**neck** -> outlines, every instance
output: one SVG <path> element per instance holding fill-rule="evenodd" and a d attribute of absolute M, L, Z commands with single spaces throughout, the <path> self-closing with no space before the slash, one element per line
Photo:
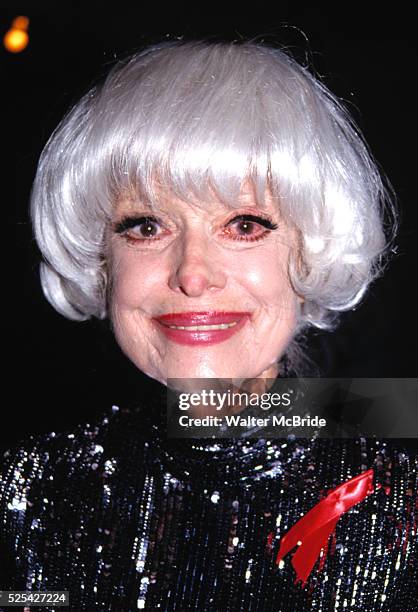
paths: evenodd
<path fill-rule="evenodd" d="M 248 406 L 247 402 L 242 400 L 243 394 L 249 396 L 260 395 L 267 392 L 273 385 L 279 371 L 277 363 L 265 369 L 261 374 L 254 378 L 243 379 L 241 378 L 216 381 L 216 388 L 211 384 L 207 390 L 213 391 L 219 399 L 218 403 L 209 407 L 202 395 L 202 401 L 197 400 L 189 410 L 189 416 L 198 417 L 203 417 L 209 414 L 220 416 L 227 414 L 238 414 Z M 203 388 L 194 390 L 197 395 L 202 394 Z M 230 401 L 236 393 L 236 398 L 241 398 Z M 228 396 L 228 403 L 224 400 Z"/>

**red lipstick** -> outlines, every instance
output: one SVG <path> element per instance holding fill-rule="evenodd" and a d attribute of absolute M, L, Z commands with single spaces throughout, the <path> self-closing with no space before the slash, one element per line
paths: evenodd
<path fill-rule="evenodd" d="M 245 324 L 249 319 L 251 313 L 247 312 L 194 312 L 170 313 L 154 318 L 159 330 L 169 339 L 179 344 L 186 345 L 209 345 L 225 341 L 238 332 Z M 217 326 L 216 328 L 202 329 L 186 329 L 196 327 L 197 326 Z"/>

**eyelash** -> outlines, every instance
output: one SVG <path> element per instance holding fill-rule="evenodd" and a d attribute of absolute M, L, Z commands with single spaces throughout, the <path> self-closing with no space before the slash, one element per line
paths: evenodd
<path fill-rule="evenodd" d="M 252 236 L 240 235 L 234 236 L 227 232 L 228 239 L 236 241 L 255 242 L 261 240 L 272 231 L 277 229 L 278 225 L 268 218 L 250 214 L 242 214 L 232 218 L 225 226 L 224 231 L 228 230 L 233 223 L 245 222 L 252 223 L 267 228 L 260 235 Z M 141 217 L 127 217 L 115 225 L 114 231 L 124 237 L 128 243 L 133 244 L 137 243 L 154 242 L 161 239 L 161 236 L 143 237 L 134 237 L 128 233 L 133 228 L 148 223 L 160 225 L 158 218 L 151 216 L 143 216 Z"/>
<path fill-rule="evenodd" d="M 144 216 L 140 217 L 127 217 L 125 218 L 115 226 L 114 231 L 118 234 L 122 235 L 126 239 L 128 243 L 149 242 L 153 242 L 158 240 L 162 237 L 159 236 L 147 238 L 138 236 L 139 237 L 134 237 L 129 234 L 129 230 L 140 225 L 148 223 L 152 223 L 159 224 L 158 219 L 152 216 Z"/>
<path fill-rule="evenodd" d="M 268 218 L 255 215 L 247 214 L 243 214 L 235 217 L 228 222 L 225 229 L 226 230 L 234 223 L 247 222 L 261 226 L 265 227 L 265 231 L 258 235 L 252 237 L 244 235 L 233 236 L 229 236 L 230 239 L 238 241 L 255 242 L 261 240 L 272 231 L 277 229 L 278 225 Z"/>

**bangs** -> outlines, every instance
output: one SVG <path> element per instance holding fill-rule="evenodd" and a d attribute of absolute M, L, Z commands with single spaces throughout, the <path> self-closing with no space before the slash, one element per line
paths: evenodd
<path fill-rule="evenodd" d="M 279 67 L 283 74 L 281 79 L 277 79 L 277 61 L 270 56 L 269 50 L 260 48 L 259 53 L 265 61 L 261 62 L 253 47 L 249 53 L 242 44 L 242 53 L 228 52 L 228 44 L 209 47 L 196 43 L 196 54 L 190 52 L 190 46 L 176 46 L 175 52 L 160 58 L 158 50 L 153 53 L 152 70 L 148 67 L 146 55 L 140 64 L 132 61 L 109 76 L 96 100 L 95 114 L 97 121 L 91 133 L 101 135 L 94 149 L 98 153 L 94 161 L 94 181 L 96 185 L 107 186 L 107 198 L 114 202 L 123 193 L 136 194 L 157 206 L 159 186 L 184 201 L 207 202 L 214 198 L 231 207 L 239 206 L 239 195 L 245 181 L 251 182 L 257 204 L 264 205 L 266 188 L 270 188 L 272 196 L 279 196 L 278 185 L 284 191 L 288 183 L 293 182 L 302 154 L 313 141 L 309 133 L 311 122 L 305 120 L 304 98 L 300 95 L 301 109 L 293 104 L 300 77 L 285 60 Z M 275 160 L 275 180 L 271 180 L 272 160 Z M 286 160 L 277 167 L 277 159 Z"/>

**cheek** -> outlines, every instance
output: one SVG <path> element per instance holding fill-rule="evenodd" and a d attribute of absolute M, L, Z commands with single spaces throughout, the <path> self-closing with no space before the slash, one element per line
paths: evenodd
<path fill-rule="evenodd" d="M 161 290 L 160 280 L 157 269 L 151 272 L 138 263 L 138 258 L 121 257 L 114 260 L 111 268 L 112 274 L 112 281 L 110 297 L 110 315 L 114 334 L 117 342 L 122 350 L 133 363 L 143 372 L 153 378 L 159 379 L 161 357 L 159 353 L 155 336 L 155 332 L 150 324 L 149 317 L 155 307 L 155 297 Z"/>
<path fill-rule="evenodd" d="M 288 249 L 279 247 L 267 257 L 265 253 L 259 258 L 253 260 L 242 277 L 247 289 L 256 304 L 256 314 L 248 348 L 257 360 L 265 367 L 279 360 L 294 335 L 298 321 L 299 301 L 289 281 L 287 267 L 289 253 Z"/>
<path fill-rule="evenodd" d="M 277 252 L 264 253 L 254 258 L 241 274 L 242 282 L 257 302 L 259 307 L 275 316 L 281 311 L 283 316 L 287 312 L 292 318 L 297 305 L 297 298 L 290 284 L 287 271 L 288 254 L 287 249 L 284 253 Z"/>
<path fill-rule="evenodd" d="M 128 254 L 114 258 L 111 269 L 112 281 L 112 286 L 110 298 L 112 311 L 141 310 L 146 308 L 147 297 L 154 295 L 156 290 L 161 286 L 161 267 L 155 264 L 150 266 L 145 267 L 143 260 L 133 254 Z"/>
<path fill-rule="evenodd" d="M 149 273 L 148 268 L 145 274 L 144 266 L 140 265 L 139 258 L 134 254 L 128 253 L 118 257 L 114 257 L 111 268 L 112 280 L 110 295 L 110 316 L 115 336 L 120 346 L 132 358 L 138 351 L 147 353 L 148 349 L 144 352 L 144 344 L 151 345 L 153 340 L 148 319 L 151 312 L 153 303 L 151 298 L 155 293 L 158 280 L 155 275 L 156 271 Z"/>

